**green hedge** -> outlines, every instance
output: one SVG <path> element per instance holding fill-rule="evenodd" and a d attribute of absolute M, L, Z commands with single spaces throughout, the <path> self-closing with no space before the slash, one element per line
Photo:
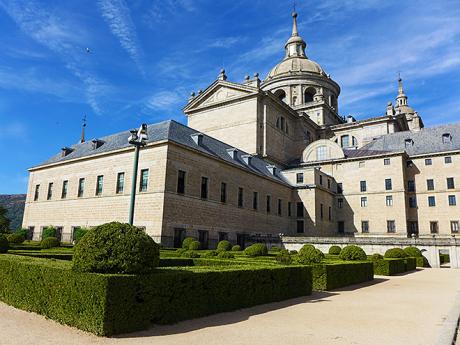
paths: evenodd
<path fill-rule="evenodd" d="M 389 276 L 401 273 L 404 273 L 406 270 L 406 264 L 405 259 L 398 259 L 386 258 L 381 260 L 373 261 L 374 269 L 374 274 L 376 275 L 380 275 Z"/>
<path fill-rule="evenodd" d="M 237 309 L 311 294 L 312 286 L 310 266 L 267 267 L 237 266 L 222 268 L 157 269 L 150 275 L 120 275 L 114 274 L 80 273 L 72 271 L 70 263 L 63 261 L 55 261 L 5 254 L 0 257 L 0 299 L 4 302 L 24 310 L 36 312 L 54 320 L 100 335 L 110 335 L 146 329 L 152 324 L 167 324 L 179 321 Z"/>
<path fill-rule="evenodd" d="M 406 272 L 416 270 L 416 258 L 412 257 L 409 257 L 404 259 L 405 261 L 405 266 L 406 264 L 405 270 Z"/>
<path fill-rule="evenodd" d="M 440 254 L 440 264 L 448 263 L 450 262 L 450 258 L 449 254 Z"/>
<path fill-rule="evenodd" d="M 428 259 L 427 261 L 426 257 L 422 256 L 423 257 L 416 257 L 416 267 L 432 267 L 429 264 Z"/>
<path fill-rule="evenodd" d="M 373 266 L 371 262 L 346 262 L 344 263 L 318 264 L 312 266 L 313 286 L 313 290 L 330 290 L 351 285 L 373 280 L 374 276 Z"/>

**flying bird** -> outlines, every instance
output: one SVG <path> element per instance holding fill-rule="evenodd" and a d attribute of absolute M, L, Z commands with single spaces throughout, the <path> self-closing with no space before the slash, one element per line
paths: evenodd
<path fill-rule="evenodd" d="M 86 50 L 87 53 L 92 53 L 92 50 L 91 52 L 90 48 L 87 47 Z"/>

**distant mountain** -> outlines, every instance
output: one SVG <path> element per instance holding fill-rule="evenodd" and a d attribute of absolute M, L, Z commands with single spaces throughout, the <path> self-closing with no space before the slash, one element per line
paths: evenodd
<path fill-rule="evenodd" d="M 14 230 L 21 226 L 24 212 L 24 208 L 25 204 L 26 196 L 25 194 L 16 194 L 12 195 L 0 195 L 0 205 L 7 209 L 8 212 L 7 215 L 11 222 L 10 227 L 13 231 Z"/>

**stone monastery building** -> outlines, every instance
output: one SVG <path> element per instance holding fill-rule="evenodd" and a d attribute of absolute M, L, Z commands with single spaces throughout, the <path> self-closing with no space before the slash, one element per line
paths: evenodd
<path fill-rule="evenodd" d="M 257 74 L 241 83 L 229 82 L 223 69 L 218 78 L 202 92 L 192 95 L 184 109 L 189 126 L 172 121 L 148 125 L 148 143 L 140 151 L 138 183 L 134 224 L 141 227 L 159 243 L 178 246 L 185 236 L 192 236 L 211 246 L 223 238 L 241 244 L 262 239 L 277 239 L 279 234 L 309 236 L 372 236 L 409 237 L 413 234 L 420 237 L 448 237 L 459 232 L 460 212 L 460 123 L 425 129 L 421 116 L 410 107 L 400 78 L 395 105 L 389 102 L 383 115 L 358 121 L 351 116 L 344 118 L 338 114 L 340 87 L 320 65 L 306 57 L 306 42 L 300 37 L 297 28 L 297 14 L 293 13 L 292 36 L 286 41 L 284 57 L 262 82 Z M 34 239 L 40 239 L 44 228 L 51 225 L 59 229 L 62 242 L 71 242 L 75 229 L 113 221 L 127 222 L 132 178 L 133 147 L 128 144 L 129 131 L 76 144 L 31 169 L 23 225 Z"/>

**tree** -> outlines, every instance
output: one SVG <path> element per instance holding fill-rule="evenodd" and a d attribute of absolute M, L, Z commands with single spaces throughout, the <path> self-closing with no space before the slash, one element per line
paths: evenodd
<path fill-rule="evenodd" d="M 6 213 L 7 215 L 7 210 L 2 206 L 0 206 L 0 233 L 5 233 L 9 232 L 10 228 L 10 220 L 7 218 Z"/>

